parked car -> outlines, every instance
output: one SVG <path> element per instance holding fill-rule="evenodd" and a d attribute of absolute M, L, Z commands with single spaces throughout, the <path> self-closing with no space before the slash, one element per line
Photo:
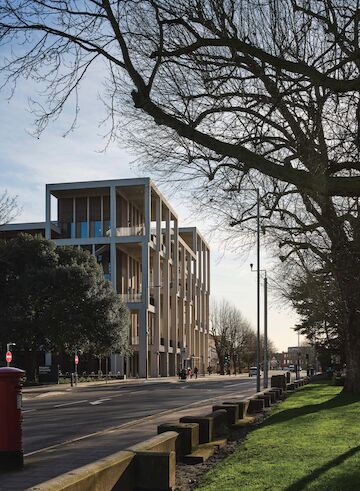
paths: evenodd
<path fill-rule="evenodd" d="M 291 372 L 295 372 L 295 365 L 292 364 L 288 366 L 288 370 Z"/>
<path fill-rule="evenodd" d="M 249 370 L 249 377 L 256 376 L 257 374 L 257 368 L 256 366 L 254 367 L 250 367 Z M 261 371 L 260 369 L 260 373 L 261 375 Z"/>

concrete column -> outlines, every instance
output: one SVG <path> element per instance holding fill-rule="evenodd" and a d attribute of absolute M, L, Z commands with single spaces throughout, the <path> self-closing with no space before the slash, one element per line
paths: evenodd
<path fill-rule="evenodd" d="M 126 377 L 129 378 L 131 377 L 131 359 L 128 355 L 126 358 Z"/>
<path fill-rule="evenodd" d="M 116 244 L 111 237 L 110 248 L 110 261 L 111 271 L 110 269 L 111 277 L 111 281 L 113 289 L 117 292 L 117 283 L 116 272 L 117 274 L 116 267 L 116 261 L 117 257 L 116 250 Z"/>
<path fill-rule="evenodd" d="M 119 373 L 120 375 L 124 375 L 124 356 L 117 353 L 112 353 L 111 356 L 111 371 L 114 375 L 115 374 Z"/>
<path fill-rule="evenodd" d="M 162 331 L 164 339 L 165 352 L 161 356 L 161 376 L 169 376 L 169 365 L 168 354 L 170 327 L 170 309 L 169 305 L 170 297 L 170 284 L 169 263 L 167 257 L 163 262 L 163 289 L 162 287 L 163 295 L 163 329 Z"/>
<path fill-rule="evenodd" d="M 112 239 L 113 241 L 116 236 L 116 187 L 111 185 L 110 190 L 110 213 L 111 233 L 111 241 Z"/>
<path fill-rule="evenodd" d="M 51 196 L 50 191 L 48 185 L 46 185 L 46 196 L 45 211 L 46 209 L 45 215 L 46 219 L 45 226 L 45 238 L 49 240 L 51 239 Z"/>
<path fill-rule="evenodd" d="M 161 250 L 162 238 L 162 231 L 161 227 L 162 219 L 162 201 L 160 197 L 158 196 L 156 200 L 156 250 L 159 251 Z"/>
<path fill-rule="evenodd" d="M 154 346 L 157 351 L 159 351 L 160 345 L 160 332 L 161 314 L 160 310 L 161 300 L 161 294 L 163 289 L 163 285 L 161 283 L 161 260 L 160 253 L 157 249 L 154 254 L 154 265 L 153 263 L 154 271 L 154 289 L 155 311 L 154 325 L 153 342 Z"/>
<path fill-rule="evenodd" d="M 148 376 L 148 315 L 148 310 L 143 306 L 139 311 L 139 377 L 144 377 L 144 378 Z"/>

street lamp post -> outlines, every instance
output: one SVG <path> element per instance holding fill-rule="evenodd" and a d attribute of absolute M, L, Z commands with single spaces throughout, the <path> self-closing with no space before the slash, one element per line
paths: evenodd
<path fill-rule="evenodd" d="M 264 370 L 263 385 L 264 389 L 268 387 L 268 372 L 269 368 L 268 349 L 268 302 L 267 273 L 265 269 L 259 271 L 264 273 L 264 351 L 263 355 L 264 363 Z M 249 264 L 252 272 L 256 272 L 258 271 L 253 269 L 253 264 Z M 260 340 L 260 334 L 259 337 Z"/>
<path fill-rule="evenodd" d="M 257 392 L 260 392 L 260 202 L 259 187 L 256 191 L 257 199 Z"/>
<path fill-rule="evenodd" d="M 269 387 L 268 386 L 268 372 L 269 368 L 268 351 L 268 334 L 267 329 L 268 319 L 267 296 L 267 276 L 266 271 L 265 269 L 264 286 L 264 376 L 263 383 L 264 389 Z"/>

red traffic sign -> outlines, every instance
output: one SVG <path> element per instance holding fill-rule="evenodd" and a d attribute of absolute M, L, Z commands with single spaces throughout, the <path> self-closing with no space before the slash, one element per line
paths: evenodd
<path fill-rule="evenodd" d="M 9 351 L 7 351 L 6 354 L 6 362 L 9 363 L 12 361 L 12 353 Z"/>
<path fill-rule="evenodd" d="M 78 355 L 75 355 L 75 356 L 74 360 L 76 365 L 78 365 L 79 361 L 79 359 Z"/>

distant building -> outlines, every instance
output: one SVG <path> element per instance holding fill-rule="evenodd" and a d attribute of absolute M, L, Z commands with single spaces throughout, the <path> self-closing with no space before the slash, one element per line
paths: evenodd
<path fill-rule="evenodd" d="M 81 247 L 93 255 L 102 266 L 104 274 L 130 310 L 129 342 L 134 354 L 126 358 L 114 354 L 111 358 L 111 371 L 129 376 L 152 377 L 175 375 L 179 368 L 187 366 L 197 366 L 200 372 L 206 372 L 208 363 L 210 271 L 210 252 L 207 243 L 195 227 L 179 228 L 177 215 L 171 206 L 149 178 L 51 184 L 46 185 L 46 219 L 43 223 L 9 224 L 0 227 L 0 238 L 11 238 L 22 232 L 41 235 L 52 240 L 58 245 Z"/>

